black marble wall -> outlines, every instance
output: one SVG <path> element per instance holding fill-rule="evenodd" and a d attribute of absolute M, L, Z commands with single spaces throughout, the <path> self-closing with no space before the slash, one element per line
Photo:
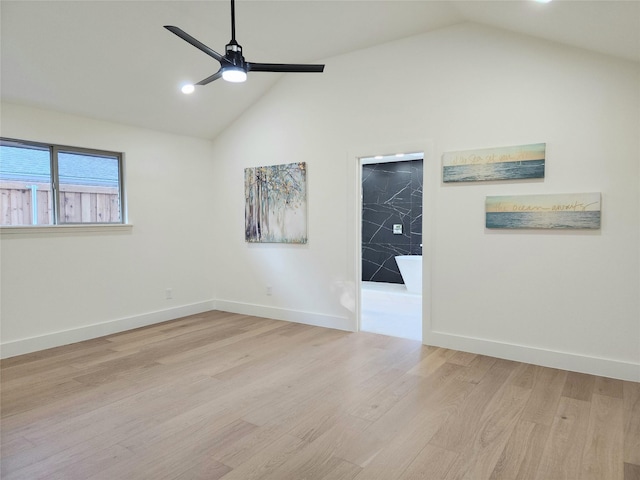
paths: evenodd
<path fill-rule="evenodd" d="M 363 165 L 362 178 L 362 280 L 392 283 L 403 283 L 401 276 L 394 258 L 397 255 L 422 255 L 422 224 L 423 160 L 418 160 Z M 393 234 L 393 224 L 400 224 L 404 227 L 401 235 Z"/>

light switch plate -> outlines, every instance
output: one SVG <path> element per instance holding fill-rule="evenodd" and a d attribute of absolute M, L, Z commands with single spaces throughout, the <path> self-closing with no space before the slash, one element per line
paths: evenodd
<path fill-rule="evenodd" d="M 402 224 L 393 224 L 393 234 L 397 234 L 401 235 L 402 233 Z"/>

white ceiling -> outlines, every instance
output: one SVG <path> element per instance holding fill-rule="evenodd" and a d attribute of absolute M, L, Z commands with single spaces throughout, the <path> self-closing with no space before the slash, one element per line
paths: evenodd
<path fill-rule="evenodd" d="M 220 53 L 230 38 L 230 8 L 227 0 L 191 1 L 133 0 L 119 1 L 48 1 L 2 0 L 0 4 L 1 26 L 1 78 L 0 91 L 3 101 L 25 104 L 164 131 L 212 139 L 270 88 L 280 78 L 279 74 L 253 72 L 245 84 L 232 85 L 220 80 L 199 89 L 189 97 L 179 92 L 179 84 L 199 81 L 218 70 L 217 62 L 164 29 L 163 25 L 176 25 Z M 312 63 L 324 61 L 336 55 L 463 22 L 475 22 L 640 62 L 640 0 L 557 1 L 542 5 L 528 0 L 491 1 L 313 0 L 236 0 L 236 36 L 248 61 L 283 63 Z"/>

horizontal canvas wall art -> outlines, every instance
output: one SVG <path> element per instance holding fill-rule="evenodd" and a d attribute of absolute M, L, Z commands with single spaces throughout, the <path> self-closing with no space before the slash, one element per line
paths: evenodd
<path fill-rule="evenodd" d="M 599 229 L 601 224 L 601 193 L 578 193 L 571 194 L 524 195 L 518 196 L 487 196 L 485 205 L 486 217 L 486 228 L 505 229 Z"/>
<path fill-rule="evenodd" d="M 246 242 L 269 243 L 307 243 L 307 209 L 306 162 L 247 168 L 245 170 L 245 238 Z"/>
<path fill-rule="evenodd" d="M 544 178 L 545 170 L 545 143 L 527 145 L 495 148 L 444 153 L 442 161 L 443 165 L 443 182 L 465 182 L 511 180 Z"/>

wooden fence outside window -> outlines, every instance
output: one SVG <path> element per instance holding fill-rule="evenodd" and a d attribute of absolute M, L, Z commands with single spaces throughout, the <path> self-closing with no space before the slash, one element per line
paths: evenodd
<path fill-rule="evenodd" d="M 0 186 L 0 225 L 6 226 L 29 225 L 51 225 L 53 212 L 51 185 L 47 183 L 19 182 L 13 182 L 1 181 Z M 117 187 L 107 187 L 63 184 L 60 187 L 60 210 L 59 215 L 60 223 L 121 223 L 119 203 L 119 193 Z"/>

